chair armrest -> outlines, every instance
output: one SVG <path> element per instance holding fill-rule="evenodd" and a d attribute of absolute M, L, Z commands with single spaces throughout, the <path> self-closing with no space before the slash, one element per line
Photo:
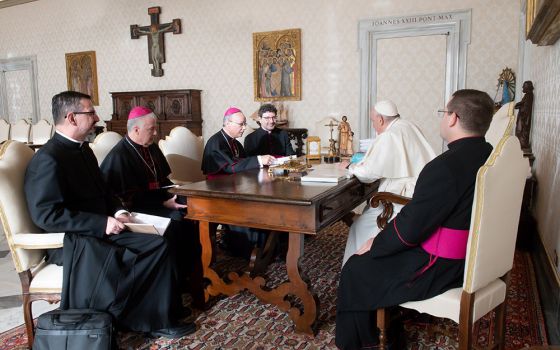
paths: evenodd
<path fill-rule="evenodd" d="M 411 198 L 402 196 L 389 192 L 376 192 L 369 201 L 369 205 L 373 208 L 382 205 L 383 207 L 383 211 L 377 218 L 377 224 L 380 229 L 383 229 L 393 214 L 393 203 L 405 205 L 410 202 Z"/>
<path fill-rule="evenodd" d="M 59 248 L 63 247 L 64 233 L 21 233 L 13 235 L 14 244 L 16 248 L 29 249 L 48 249 Z"/>

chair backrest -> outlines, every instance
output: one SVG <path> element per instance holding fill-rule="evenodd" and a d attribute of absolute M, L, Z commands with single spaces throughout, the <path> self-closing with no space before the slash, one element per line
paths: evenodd
<path fill-rule="evenodd" d="M 53 126 L 48 120 L 42 119 L 31 127 L 31 140 L 33 144 L 37 144 L 39 145 L 44 144 L 51 138 L 53 130 Z"/>
<path fill-rule="evenodd" d="M 33 222 L 28 211 L 27 203 L 24 191 L 24 179 L 27 166 L 34 154 L 33 150 L 27 146 L 19 142 L 9 140 L 0 146 L 0 219 L 3 227 L 16 269 L 18 273 L 24 271 L 37 264 L 42 260 L 45 250 L 28 250 L 15 247 L 15 236 L 21 233 L 39 233 L 41 231 Z"/>
<path fill-rule="evenodd" d="M 495 148 L 500 140 L 507 135 L 513 135 L 513 132 L 515 123 L 514 102 L 510 102 L 502 106 L 493 116 L 492 121 L 488 130 L 485 136 L 486 140 Z"/>
<path fill-rule="evenodd" d="M 206 177 L 202 174 L 201 167 L 204 144 L 203 140 L 201 136 L 197 136 L 188 129 L 180 126 L 172 129 L 168 136 L 164 139 L 161 139 L 158 144 L 170 165 L 171 171 L 170 179 L 185 182 L 203 181 Z"/>
<path fill-rule="evenodd" d="M 30 134 L 31 126 L 26 120 L 22 119 L 21 119 L 11 126 L 10 137 L 11 140 L 27 143 L 30 141 Z"/>
<path fill-rule="evenodd" d="M 99 166 L 104 159 L 114 146 L 122 139 L 121 135 L 115 132 L 111 131 L 107 131 L 99 134 L 90 145 L 90 147 L 95 155 L 97 159 Z"/>
<path fill-rule="evenodd" d="M 331 137 L 330 129 L 328 126 L 331 122 L 337 126 L 333 126 L 332 138 L 338 142 L 338 133 L 339 135 L 338 128 L 339 121 L 335 118 L 331 117 L 326 117 L 315 123 L 313 131 L 308 136 L 317 136 L 320 138 L 321 146 L 321 154 L 327 154 L 330 146 L 329 141 Z M 337 142 L 336 148 L 337 150 L 339 146 Z"/>
<path fill-rule="evenodd" d="M 3 119 L 0 119 L 0 143 L 9 139 L 11 125 Z"/>
<path fill-rule="evenodd" d="M 463 288 L 467 293 L 473 293 L 504 275 L 512 269 L 521 206 L 528 161 L 523 155 L 518 138 L 506 134 L 499 142 L 484 165 L 478 171 L 476 183 L 465 267 L 464 283 Z"/>

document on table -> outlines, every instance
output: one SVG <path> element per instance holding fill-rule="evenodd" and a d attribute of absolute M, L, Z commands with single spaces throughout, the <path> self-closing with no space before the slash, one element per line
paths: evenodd
<path fill-rule="evenodd" d="M 125 225 L 127 229 L 133 232 L 163 235 L 169 224 L 171 219 L 169 218 L 158 216 L 141 213 L 133 212 L 131 216 L 132 223 L 126 223 Z"/>
<path fill-rule="evenodd" d="M 277 158 L 274 159 L 272 165 L 282 165 L 289 161 L 297 158 L 296 154 L 291 156 L 288 156 Z"/>
<path fill-rule="evenodd" d="M 322 164 L 314 165 L 313 168 L 308 171 L 308 175 L 302 176 L 301 181 L 304 182 L 320 182 L 337 183 L 340 179 L 350 178 L 351 176 L 347 169 L 341 169 L 337 162 L 332 164 Z"/>

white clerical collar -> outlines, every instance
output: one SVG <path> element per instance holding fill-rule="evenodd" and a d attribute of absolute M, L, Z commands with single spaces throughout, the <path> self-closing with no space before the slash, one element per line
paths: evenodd
<path fill-rule="evenodd" d="M 78 141 L 66 135 L 58 130 L 55 131 L 55 132 L 66 139 L 75 143 L 79 143 L 81 147 L 81 145 L 85 142 L 83 141 Z"/>

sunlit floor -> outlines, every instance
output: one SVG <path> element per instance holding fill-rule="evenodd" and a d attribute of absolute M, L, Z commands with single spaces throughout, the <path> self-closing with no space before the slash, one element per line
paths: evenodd
<path fill-rule="evenodd" d="M 0 333 L 6 331 L 24 323 L 22 307 L 21 286 L 19 278 L 14 266 L 10 252 L 3 232 L 0 228 Z M 33 303 L 33 317 L 36 317 L 45 312 L 58 307 L 58 304 L 51 305 L 43 301 L 38 301 Z"/>

